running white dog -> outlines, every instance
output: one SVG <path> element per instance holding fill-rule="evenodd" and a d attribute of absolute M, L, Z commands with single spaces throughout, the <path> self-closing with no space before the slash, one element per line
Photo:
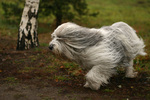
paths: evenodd
<path fill-rule="evenodd" d="M 134 30 L 127 24 L 123 22 L 117 22 L 110 26 L 105 26 L 99 29 L 83 27 L 73 23 L 68 22 L 61 25 L 52 33 L 52 40 L 49 45 L 49 49 L 51 49 L 54 53 L 58 54 L 62 54 L 79 64 L 84 69 L 88 71 L 88 72 L 85 77 L 86 77 L 86 83 L 83 87 L 88 87 L 94 90 L 98 90 L 99 89 L 101 85 L 106 84 L 108 83 L 108 79 L 114 74 L 116 73 L 116 67 L 118 66 L 122 66 L 126 68 L 126 77 L 133 78 L 137 76 L 137 72 L 134 72 L 133 64 L 133 60 L 136 56 L 137 55 L 145 55 L 147 54 L 143 51 L 145 46 L 143 40 L 137 36 Z"/>

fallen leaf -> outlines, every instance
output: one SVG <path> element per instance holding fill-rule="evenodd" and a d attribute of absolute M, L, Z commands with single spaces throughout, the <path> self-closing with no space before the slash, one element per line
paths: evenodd
<path fill-rule="evenodd" d="M 60 68 L 64 68 L 64 66 L 60 66 Z"/>
<path fill-rule="evenodd" d="M 122 88 L 122 85 L 118 85 L 119 88 Z"/>
<path fill-rule="evenodd" d="M 80 73 L 82 73 L 82 70 L 79 70 Z"/>
<path fill-rule="evenodd" d="M 132 85 L 131 88 L 134 88 Z"/>
<path fill-rule="evenodd" d="M 54 80 L 57 82 L 58 82 L 58 79 Z"/>

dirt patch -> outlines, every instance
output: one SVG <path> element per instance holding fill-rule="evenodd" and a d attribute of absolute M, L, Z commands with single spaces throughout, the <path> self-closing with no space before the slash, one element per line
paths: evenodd
<path fill-rule="evenodd" d="M 52 54 L 48 49 L 48 45 L 50 34 L 40 34 L 39 37 L 40 43 L 40 47 L 28 50 L 22 51 L 16 51 L 17 40 L 18 39 L 6 36 L 0 37 L 0 100 L 150 100 L 150 73 L 144 71 L 140 71 L 138 77 L 133 79 L 129 79 L 124 77 L 124 73 L 121 71 L 115 76 L 111 78 L 109 84 L 101 87 L 98 91 L 93 91 L 90 89 L 83 88 L 84 83 L 85 81 L 84 76 L 85 72 L 80 69 L 77 64 L 71 62 Z M 149 57 L 141 60 L 147 64 L 149 61 Z"/>

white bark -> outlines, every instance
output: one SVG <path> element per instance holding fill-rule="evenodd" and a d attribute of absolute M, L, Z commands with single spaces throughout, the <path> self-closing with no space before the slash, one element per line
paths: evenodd
<path fill-rule="evenodd" d="M 37 30 L 37 20 L 38 12 L 39 4 L 40 0 L 26 0 L 25 6 L 23 12 L 21 20 L 18 34 L 18 38 L 17 49 L 20 50 L 28 49 L 32 47 L 38 46 L 39 45 L 38 41 Z"/>

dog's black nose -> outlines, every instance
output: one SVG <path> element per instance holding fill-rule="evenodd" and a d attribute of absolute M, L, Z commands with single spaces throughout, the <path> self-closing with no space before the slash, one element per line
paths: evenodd
<path fill-rule="evenodd" d="M 53 44 L 49 45 L 49 49 L 52 50 L 53 49 L 53 45 L 51 45 Z"/>

